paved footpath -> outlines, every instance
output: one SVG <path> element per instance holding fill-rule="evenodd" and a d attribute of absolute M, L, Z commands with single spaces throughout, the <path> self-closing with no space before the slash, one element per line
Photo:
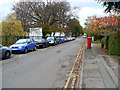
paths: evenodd
<path fill-rule="evenodd" d="M 117 60 L 114 59 L 104 53 L 103 49 L 100 48 L 97 44 L 93 43 L 92 42 L 92 47 L 93 48 L 89 49 L 86 48 L 84 52 L 84 60 L 83 69 L 83 73 L 82 88 L 118 88 L 118 65 L 119 67 Z"/>

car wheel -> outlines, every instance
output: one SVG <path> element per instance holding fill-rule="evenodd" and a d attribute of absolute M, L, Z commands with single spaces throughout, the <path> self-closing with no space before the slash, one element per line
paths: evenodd
<path fill-rule="evenodd" d="M 55 42 L 53 45 L 55 46 Z"/>
<path fill-rule="evenodd" d="M 36 45 L 33 50 L 36 51 Z"/>
<path fill-rule="evenodd" d="M 26 49 L 25 47 L 24 53 L 27 53 L 28 51 L 27 47 Z"/>
<path fill-rule="evenodd" d="M 10 52 L 8 51 L 5 52 L 5 57 L 6 59 L 10 58 Z"/>

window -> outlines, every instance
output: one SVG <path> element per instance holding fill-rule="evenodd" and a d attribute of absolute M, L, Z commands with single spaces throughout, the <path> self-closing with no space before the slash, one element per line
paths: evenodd
<path fill-rule="evenodd" d="M 16 42 L 18 44 L 22 44 L 27 43 L 27 40 L 25 39 L 21 39 Z"/>
<path fill-rule="evenodd" d="M 28 39 L 28 43 L 31 43 L 31 41 L 32 40 Z"/>

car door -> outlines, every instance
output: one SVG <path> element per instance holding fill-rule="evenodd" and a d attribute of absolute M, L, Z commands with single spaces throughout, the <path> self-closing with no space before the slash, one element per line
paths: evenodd
<path fill-rule="evenodd" d="M 31 40 L 29 38 L 28 41 L 27 46 L 29 50 L 33 48 L 32 47 Z"/>
<path fill-rule="evenodd" d="M 33 39 L 30 39 L 31 43 L 31 48 L 34 49 L 35 45 L 35 41 L 34 43 Z"/>

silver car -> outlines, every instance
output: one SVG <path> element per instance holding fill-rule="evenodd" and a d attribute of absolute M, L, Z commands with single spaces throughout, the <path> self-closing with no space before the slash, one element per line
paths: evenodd
<path fill-rule="evenodd" d="M 9 48 L 5 46 L 2 46 L 0 43 L 0 60 L 5 59 L 6 59 L 10 58 L 11 54 L 11 52 L 10 48 Z"/>

